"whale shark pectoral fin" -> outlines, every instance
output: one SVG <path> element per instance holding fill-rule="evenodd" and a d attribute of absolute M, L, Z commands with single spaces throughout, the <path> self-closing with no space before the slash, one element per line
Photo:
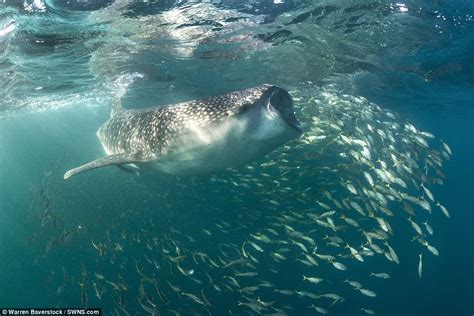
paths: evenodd
<path fill-rule="evenodd" d="M 139 174 L 138 170 L 139 170 L 137 166 L 132 164 L 127 164 L 129 165 L 116 165 L 119 169 L 125 172 L 132 174 L 137 175 Z"/>
<path fill-rule="evenodd" d="M 120 165 L 141 162 L 149 161 L 150 160 L 145 158 L 138 153 L 131 153 L 133 154 L 125 153 L 121 153 L 117 154 L 114 154 L 103 157 L 68 171 L 64 175 L 65 180 L 77 174 L 110 165 Z"/>

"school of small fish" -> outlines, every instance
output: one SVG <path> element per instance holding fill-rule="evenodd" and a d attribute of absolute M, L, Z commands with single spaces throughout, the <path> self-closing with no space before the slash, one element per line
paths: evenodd
<path fill-rule="evenodd" d="M 390 281 L 381 260 L 387 265 L 409 260 L 414 262 L 413 275 L 422 278 L 422 255 L 426 263 L 439 253 L 430 240 L 435 233 L 429 221 L 434 211 L 450 218 L 450 213 L 432 193 L 433 186 L 443 184 L 442 165 L 452 154 L 448 145 L 435 139 L 433 135 L 419 130 L 393 113 L 359 97 L 344 95 L 330 87 L 292 90 L 296 110 L 305 130 L 302 137 L 259 161 L 221 174 L 202 177 L 180 178 L 168 186 L 154 184 L 153 204 L 162 209 L 159 214 L 138 209 L 137 205 L 122 210 L 114 217 L 97 223 L 95 228 L 90 224 L 66 225 L 52 206 L 53 192 L 41 188 L 41 201 L 30 211 L 41 230 L 32 237 L 32 244 L 42 240 L 46 245 L 41 257 L 68 250 L 68 255 L 77 265 L 58 265 L 58 271 L 49 282 L 59 302 L 66 303 L 65 295 L 69 293 L 68 304 L 102 308 L 111 315 L 296 315 L 295 306 L 304 307 L 308 314 L 329 314 L 347 303 L 346 298 L 354 296 L 364 306 L 352 306 L 355 315 L 384 314 L 370 306 L 374 299 L 383 296 L 384 283 Z M 399 256 L 397 233 L 410 231 L 414 242 L 403 246 L 419 248 L 419 259 Z"/>

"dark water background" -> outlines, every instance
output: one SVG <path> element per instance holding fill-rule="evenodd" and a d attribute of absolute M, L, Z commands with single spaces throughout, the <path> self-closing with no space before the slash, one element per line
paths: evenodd
<path fill-rule="evenodd" d="M 16 29 L 0 38 L 1 101 L 0 108 L 0 306 L 81 306 L 77 276 L 65 290 L 66 294 L 57 293 L 64 267 L 70 275 L 79 274 L 81 263 L 94 266 L 96 252 L 90 247 L 90 236 L 101 236 L 106 229 L 117 235 L 115 220 L 118 215 L 134 209 L 128 228 L 130 236 L 142 229 L 141 223 L 153 219 L 163 232 L 170 226 L 180 226 L 196 236 L 219 218 L 237 221 L 236 212 L 253 212 L 263 205 L 250 197 L 242 210 L 225 195 L 217 198 L 209 190 L 193 186 L 192 182 L 167 176 L 157 179 L 150 176 L 138 179 L 114 170 L 101 171 L 100 176 L 91 174 L 67 183 L 62 182 L 62 175 L 67 169 L 99 156 L 102 151 L 94 133 L 108 115 L 112 82 L 122 73 L 140 72 L 146 77 L 126 94 L 125 105 L 131 107 L 164 104 L 232 91 L 264 82 L 275 82 L 292 89 L 309 80 L 316 85 L 333 85 L 342 93 L 361 96 L 398 114 L 421 130 L 429 131 L 450 145 L 454 155 L 444 166 L 445 184 L 432 190 L 450 211 L 452 219 L 447 219 L 439 212 L 434 212 L 431 223 L 435 230 L 433 241 L 440 253 L 439 257 L 425 257 L 422 280 L 417 275 L 418 253 L 409 233 L 399 229 L 395 232 L 401 264 L 388 266 L 374 261 L 361 268 L 367 272 L 386 271 L 392 276 L 376 287 L 377 297 L 369 306 L 380 315 L 471 315 L 474 311 L 473 225 L 474 131 L 474 7 L 471 1 L 410 1 L 403 5 L 382 1 L 319 2 L 287 1 L 280 5 L 267 1 L 221 1 L 217 4 L 189 3 L 174 1 L 129 2 L 112 11 L 108 1 L 35 2 L 8 1 L 0 5 L 0 26 L 15 19 Z M 27 242 L 38 228 L 37 222 L 27 224 L 28 211 L 33 204 L 44 181 L 48 181 L 54 206 L 67 227 L 82 225 L 87 228 L 69 244 L 56 247 L 43 256 L 44 242 Z M 330 314 L 355 315 L 366 297 L 346 297 L 347 303 Z M 313 314 L 289 297 L 285 303 L 294 307 L 291 315 Z M 117 302 L 96 303 L 89 292 L 91 306 L 101 306 L 108 316 Z M 191 21 L 163 17 L 166 11 L 198 17 Z M 215 301 L 223 312 L 233 298 L 225 297 Z M 140 249 L 129 249 L 125 255 L 131 260 L 140 255 Z M 203 244 L 216 242 L 211 238 L 196 237 Z M 212 205 L 212 212 L 202 208 L 203 202 Z"/>

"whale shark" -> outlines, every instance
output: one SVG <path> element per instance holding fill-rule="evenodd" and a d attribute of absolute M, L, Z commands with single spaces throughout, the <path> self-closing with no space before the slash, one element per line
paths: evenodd
<path fill-rule="evenodd" d="M 124 109 L 119 99 L 113 103 L 110 118 L 97 130 L 97 135 L 106 155 L 100 158 L 68 171 L 64 175 L 64 180 L 80 173 L 107 166 L 115 165 L 124 168 L 149 168 L 173 175 L 196 175 L 216 172 L 237 167 L 253 161 L 265 155 L 302 134 L 301 126 L 295 115 L 291 97 L 286 90 L 276 85 L 264 84 L 258 86 L 221 95 L 164 106 L 141 109 Z"/>

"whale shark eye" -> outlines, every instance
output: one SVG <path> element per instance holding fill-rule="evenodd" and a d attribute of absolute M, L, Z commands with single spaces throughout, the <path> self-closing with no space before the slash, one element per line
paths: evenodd
<path fill-rule="evenodd" d="M 249 104 L 245 104 L 241 106 L 238 111 L 239 115 L 241 113 L 243 113 L 249 109 L 250 107 L 250 105 Z"/>

